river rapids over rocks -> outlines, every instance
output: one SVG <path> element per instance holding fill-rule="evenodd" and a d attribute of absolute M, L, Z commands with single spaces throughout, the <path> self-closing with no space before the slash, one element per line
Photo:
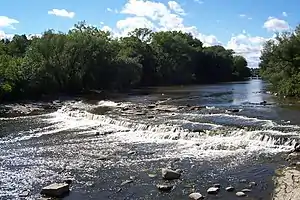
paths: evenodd
<path fill-rule="evenodd" d="M 196 191 L 205 194 L 205 199 L 236 199 L 235 195 L 222 190 L 216 195 L 207 195 L 206 189 L 216 183 L 224 188 L 230 185 L 243 190 L 247 181 L 254 181 L 258 184 L 245 199 L 270 199 L 273 188 L 272 177 L 276 168 L 285 161 L 279 155 L 292 149 L 299 136 L 299 119 L 294 116 L 300 113 L 283 106 L 264 92 L 264 83 L 258 79 L 245 82 L 201 86 L 169 87 L 153 89 L 147 93 L 124 95 L 120 98 L 101 100 L 76 100 L 61 101 L 59 106 L 54 111 L 37 115 L 0 118 L 0 199 L 25 199 L 19 195 L 27 191 L 26 199 L 39 199 L 41 188 L 54 182 L 72 178 L 71 193 L 63 199 L 79 200 L 84 199 L 174 199 L 187 199 L 190 193 Z M 183 170 L 180 180 L 168 181 L 175 186 L 171 192 L 160 192 L 155 186 L 165 182 L 161 177 L 161 168 L 169 167 Z"/>

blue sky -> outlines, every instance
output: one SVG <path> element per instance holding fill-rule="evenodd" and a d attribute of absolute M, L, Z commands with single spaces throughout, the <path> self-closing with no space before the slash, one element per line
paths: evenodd
<path fill-rule="evenodd" d="M 174 1 L 166 0 L 102 0 L 98 1 L 94 0 L 77 1 L 65 0 L 40 1 L 36 0 L 23 1 L 17 0 L 1 1 L 0 12 L 0 37 L 10 37 L 14 34 L 38 34 L 50 28 L 63 31 L 67 31 L 78 21 L 85 20 L 90 24 L 98 26 L 103 29 L 111 31 L 115 36 L 123 36 L 135 28 L 140 27 L 147 27 L 157 31 L 162 30 L 179 30 L 190 32 L 196 37 L 200 39 L 207 45 L 221 44 L 226 47 L 234 49 L 238 53 L 244 55 L 247 59 L 251 67 L 256 67 L 258 62 L 261 46 L 264 41 L 273 37 L 275 31 L 280 31 L 289 30 L 297 25 L 300 21 L 300 0 L 291 0 L 287 1 L 281 0 L 181 0 Z"/>

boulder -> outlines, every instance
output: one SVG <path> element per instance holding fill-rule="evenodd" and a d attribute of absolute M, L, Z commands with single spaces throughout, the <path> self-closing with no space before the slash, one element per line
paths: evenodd
<path fill-rule="evenodd" d="M 50 197 L 62 197 L 69 193 L 70 189 L 69 188 L 69 184 L 65 183 L 54 183 L 52 184 L 47 186 L 43 188 L 42 189 L 40 193 L 43 195 Z"/>
<path fill-rule="evenodd" d="M 197 200 L 204 199 L 204 196 L 202 194 L 198 193 L 191 193 L 189 196 L 189 198 L 193 200 Z"/>
<path fill-rule="evenodd" d="M 164 168 L 162 170 L 162 177 L 167 180 L 179 179 L 181 175 L 181 171 L 180 170 L 176 170 L 176 171 L 170 169 Z"/>

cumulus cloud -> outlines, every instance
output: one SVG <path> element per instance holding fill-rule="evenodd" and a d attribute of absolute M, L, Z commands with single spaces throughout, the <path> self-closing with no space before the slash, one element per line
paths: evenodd
<path fill-rule="evenodd" d="M 13 25 L 16 24 L 20 23 L 19 22 L 18 20 L 10 18 L 6 16 L 0 16 L 0 27 L 4 27 L 8 28 L 15 29 Z"/>
<path fill-rule="evenodd" d="M 237 35 L 233 35 L 226 45 L 226 48 L 231 49 L 233 49 L 236 53 L 236 54 L 244 56 L 247 60 L 249 68 L 250 67 L 257 67 L 260 60 L 259 59 L 263 45 L 267 40 L 272 39 L 270 38 L 266 38 L 258 36 L 251 36 L 249 33 L 248 35 L 244 29 L 242 33 Z"/>
<path fill-rule="evenodd" d="M 8 39 L 11 40 L 14 36 L 14 34 L 8 34 L 3 31 L 0 30 L 0 40 L 4 39 Z"/>
<path fill-rule="evenodd" d="M 246 18 L 250 20 L 253 18 L 251 17 L 250 17 L 245 14 L 240 14 L 239 17 L 244 18 Z"/>
<path fill-rule="evenodd" d="M 183 9 L 177 2 L 173 1 L 169 1 L 168 4 L 169 8 L 176 13 L 180 15 L 185 15 L 185 11 Z"/>
<path fill-rule="evenodd" d="M 52 15 L 59 16 L 61 17 L 74 18 L 75 14 L 75 12 L 68 11 L 64 9 L 53 9 L 47 12 L 49 13 L 47 14 Z"/>
<path fill-rule="evenodd" d="M 289 28 L 290 28 L 288 23 L 284 20 L 279 19 L 274 17 L 269 17 L 264 23 L 263 27 L 269 31 L 277 32 L 289 30 Z"/>

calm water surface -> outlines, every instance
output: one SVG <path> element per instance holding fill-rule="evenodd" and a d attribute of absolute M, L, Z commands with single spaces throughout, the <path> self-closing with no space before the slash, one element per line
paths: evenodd
<path fill-rule="evenodd" d="M 273 188 L 272 177 L 276 168 L 284 162 L 279 155 L 292 149 L 293 144 L 299 139 L 300 121 L 300 113 L 298 105 L 294 102 L 282 101 L 265 93 L 264 83 L 260 80 L 252 80 L 244 82 L 239 82 L 213 85 L 155 88 L 125 96 L 98 101 L 67 101 L 55 112 L 39 116 L 8 118 L 0 118 L 0 132 L 5 137 L 0 138 L 0 199 L 19 199 L 19 193 L 25 190 L 31 191 L 28 199 L 37 199 L 41 188 L 50 183 L 62 180 L 66 177 L 73 179 L 72 190 L 67 200 L 97 199 L 168 200 L 187 199 L 188 194 L 194 190 L 205 194 L 207 199 L 236 199 L 235 194 L 224 191 L 224 186 L 233 185 L 238 190 L 246 187 L 250 180 L 258 183 L 245 199 L 270 199 Z M 169 193 L 161 193 L 156 188 L 156 184 L 165 182 L 161 179 L 160 171 L 162 167 L 179 168 L 183 170 L 182 178 L 171 183 L 177 187 Z M 218 195 L 206 195 L 206 190 L 215 183 L 220 183 L 223 188 Z M 187 106 L 205 106 L 199 110 L 190 110 Z M 131 177 L 135 179 L 132 183 L 121 185 Z M 228 109 L 241 109 L 238 113 L 227 112 Z M 259 105 L 263 101 L 268 101 L 269 105 Z M 156 108 L 147 108 L 151 104 L 157 104 Z M 153 179 L 148 174 L 158 174 Z M 247 183 L 241 183 L 241 179 L 246 179 Z M 94 135 L 97 131 L 101 135 Z"/>

